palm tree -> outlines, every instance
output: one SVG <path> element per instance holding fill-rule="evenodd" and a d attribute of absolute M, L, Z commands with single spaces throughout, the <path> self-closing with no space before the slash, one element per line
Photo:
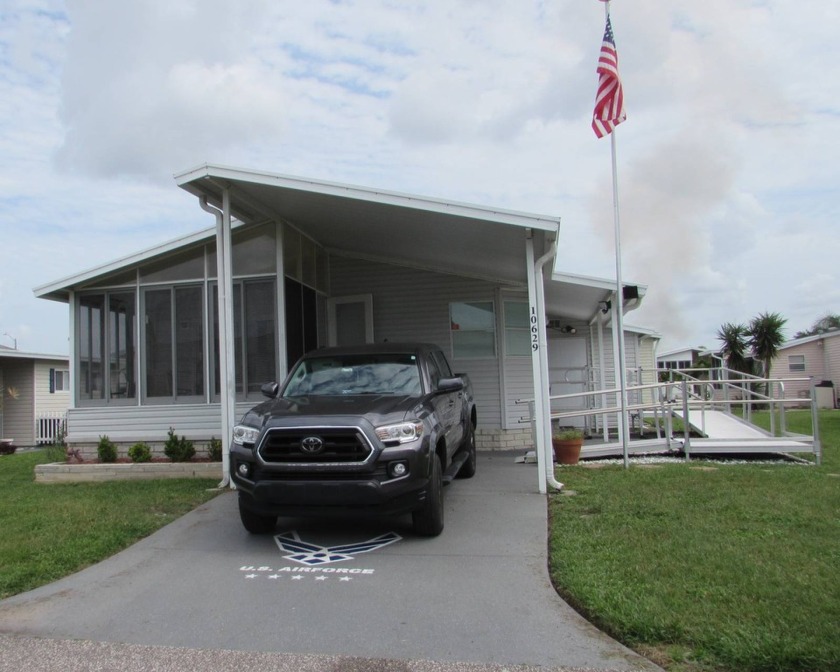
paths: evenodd
<path fill-rule="evenodd" d="M 747 354 L 749 333 L 746 327 L 741 324 L 725 323 L 718 330 L 717 337 L 722 343 L 721 352 L 727 367 L 732 370 L 744 373 L 751 373 L 752 366 Z"/>
<path fill-rule="evenodd" d="M 752 351 L 755 358 L 762 362 L 764 378 L 769 378 L 772 361 L 777 354 L 779 348 L 784 342 L 783 328 L 787 320 L 778 313 L 761 313 L 756 317 L 752 319 L 748 328 L 748 344 Z"/>

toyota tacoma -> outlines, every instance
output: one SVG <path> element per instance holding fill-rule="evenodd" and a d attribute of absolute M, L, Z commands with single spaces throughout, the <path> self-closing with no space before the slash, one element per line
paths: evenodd
<path fill-rule="evenodd" d="M 245 414 L 233 431 L 230 474 L 238 491 L 240 519 L 249 533 L 273 532 L 278 516 L 306 516 L 335 513 L 375 512 L 390 515 L 411 514 L 416 534 L 436 537 L 444 527 L 443 487 L 455 477 L 472 477 L 476 468 L 475 428 L 477 419 L 471 383 L 465 374 L 453 374 L 441 349 L 435 345 L 385 343 L 351 347 L 325 348 L 303 355 L 281 386 L 273 382 L 262 386 L 263 394 L 270 398 Z"/>

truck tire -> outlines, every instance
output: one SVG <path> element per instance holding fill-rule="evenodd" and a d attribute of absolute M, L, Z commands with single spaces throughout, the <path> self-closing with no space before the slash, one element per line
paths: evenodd
<path fill-rule="evenodd" d="M 460 449 L 468 451 L 468 457 L 457 473 L 456 478 L 471 478 L 475 475 L 476 469 L 476 449 L 474 429 L 471 422 L 468 425 L 467 433 Z"/>
<path fill-rule="evenodd" d="M 437 536 L 443 531 L 444 523 L 442 469 L 439 457 L 435 453 L 432 457 L 431 471 L 426 499 L 422 508 L 412 513 L 413 527 L 416 534 L 429 537 Z"/>
<path fill-rule="evenodd" d="M 277 520 L 275 516 L 260 515 L 247 508 L 243 503 L 243 496 L 240 492 L 239 499 L 239 512 L 241 521 L 246 530 L 250 533 L 255 534 L 267 534 L 273 532 L 275 528 Z"/>

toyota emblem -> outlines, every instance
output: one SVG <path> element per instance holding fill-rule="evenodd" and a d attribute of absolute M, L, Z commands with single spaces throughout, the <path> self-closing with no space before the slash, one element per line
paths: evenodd
<path fill-rule="evenodd" d="M 314 455 L 320 453 L 324 447 L 324 442 L 320 437 L 314 436 L 304 438 L 301 442 L 301 450 L 308 454 Z"/>

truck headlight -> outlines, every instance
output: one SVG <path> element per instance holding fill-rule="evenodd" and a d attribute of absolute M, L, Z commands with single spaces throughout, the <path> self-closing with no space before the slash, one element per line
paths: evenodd
<path fill-rule="evenodd" d="M 421 438 L 423 434 L 423 423 L 419 421 L 410 421 L 397 424 L 378 427 L 376 429 L 376 436 L 384 443 L 407 443 Z"/>
<path fill-rule="evenodd" d="M 256 428 L 244 425 L 236 425 L 233 429 L 233 442 L 239 445 L 254 445 L 259 437 L 260 430 Z"/>

